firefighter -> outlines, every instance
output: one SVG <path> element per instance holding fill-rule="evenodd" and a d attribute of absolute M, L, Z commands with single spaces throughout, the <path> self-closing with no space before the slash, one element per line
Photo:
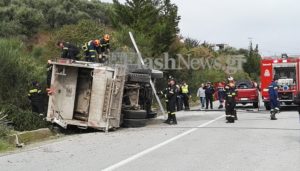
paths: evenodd
<path fill-rule="evenodd" d="M 96 40 L 91 40 L 83 45 L 82 48 L 84 50 L 85 54 L 85 60 L 89 62 L 96 62 L 96 57 L 100 50 L 99 51 L 100 47 L 100 42 L 97 38 Z"/>
<path fill-rule="evenodd" d="M 37 113 L 41 115 L 43 115 L 44 110 L 43 97 L 43 96 L 40 85 L 39 84 L 37 81 L 33 81 L 32 84 L 32 89 L 29 91 L 28 96 L 29 100 L 31 101 L 32 111 L 32 112 Z"/>
<path fill-rule="evenodd" d="M 270 116 L 271 120 L 277 120 L 276 116 L 275 115 L 280 112 L 279 111 L 278 94 L 278 79 L 279 78 L 275 77 L 274 78 L 271 84 L 270 84 L 268 92 L 269 92 L 270 101 L 270 105 L 271 109 L 270 111 L 271 115 Z"/>
<path fill-rule="evenodd" d="M 236 103 L 235 102 L 235 98 L 237 95 L 237 91 L 234 83 L 234 79 L 231 77 L 229 77 L 228 80 L 228 84 L 226 84 L 224 88 L 225 90 L 225 111 L 227 123 L 234 123 L 235 120 L 237 120 L 237 116 L 235 108 Z"/>
<path fill-rule="evenodd" d="M 68 42 L 60 41 L 58 43 L 57 41 L 57 46 L 62 50 L 61 57 L 61 58 L 72 59 L 74 60 L 77 59 L 77 55 L 80 53 L 80 49 L 76 46 Z"/>
<path fill-rule="evenodd" d="M 104 56 L 105 53 L 110 53 L 110 38 L 109 34 L 105 34 L 100 40 L 100 45 L 99 54 L 98 58 L 99 56 L 99 61 L 100 63 L 104 63 L 107 59 L 105 54 Z"/>
<path fill-rule="evenodd" d="M 182 96 L 183 101 L 185 109 L 186 110 L 190 110 L 189 105 L 189 101 L 190 93 L 188 83 L 187 85 L 185 81 L 183 81 L 183 83 L 181 87 L 180 92 Z"/>
<path fill-rule="evenodd" d="M 167 93 L 168 104 L 169 108 L 168 115 L 170 116 L 170 120 L 166 123 L 171 124 L 177 124 L 176 113 L 175 115 L 176 105 L 176 100 L 178 92 L 178 90 L 176 86 L 176 83 L 174 79 L 172 79 L 169 81 L 169 85 Z"/>

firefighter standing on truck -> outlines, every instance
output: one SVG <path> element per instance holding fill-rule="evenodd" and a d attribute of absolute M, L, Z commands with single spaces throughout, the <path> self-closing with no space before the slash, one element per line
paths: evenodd
<path fill-rule="evenodd" d="M 225 111 L 227 123 L 234 123 L 235 120 L 237 120 L 237 116 L 235 108 L 236 104 L 235 102 L 235 98 L 237 95 L 237 91 L 234 83 L 234 79 L 231 77 L 228 78 L 228 83 L 229 84 L 225 85 L 225 101 L 226 99 L 225 106 Z"/>
<path fill-rule="evenodd" d="M 99 51 L 100 47 L 100 42 L 97 38 L 96 40 L 91 40 L 83 45 L 82 48 L 84 50 L 85 54 L 85 60 L 89 62 L 96 62 L 96 57 L 100 50 Z"/>
<path fill-rule="evenodd" d="M 61 57 L 62 58 L 73 59 L 73 60 L 77 59 L 77 55 L 80 53 L 80 49 L 76 46 L 68 42 L 60 41 L 58 43 L 57 41 L 57 46 L 62 50 Z"/>
<path fill-rule="evenodd" d="M 189 105 L 189 101 L 190 93 L 188 83 L 187 85 L 185 81 L 184 81 L 182 86 L 181 87 L 181 92 L 182 96 L 185 109 L 186 110 L 190 110 Z"/>
<path fill-rule="evenodd" d="M 274 78 L 271 84 L 270 84 L 268 92 L 269 92 L 270 101 L 270 105 L 271 109 L 270 111 L 271 115 L 270 116 L 271 120 L 277 120 L 276 116 L 275 116 L 279 111 L 278 94 L 278 86 L 277 81 L 278 83 L 278 79 L 279 78 L 275 77 Z"/>
<path fill-rule="evenodd" d="M 99 57 L 98 55 L 99 61 L 100 63 L 104 63 L 107 60 L 106 55 L 103 54 L 107 53 L 105 52 L 110 53 L 110 38 L 109 34 L 105 34 L 99 41 L 100 41 L 100 48 L 98 54 L 99 52 Z"/>
<path fill-rule="evenodd" d="M 37 81 L 33 81 L 32 84 L 32 89 L 29 91 L 28 96 L 29 100 L 31 101 L 32 111 L 32 112 L 37 113 L 41 115 L 43 115 L 44 109 L 43 96 L 40 85 L 39 84 Z"/>

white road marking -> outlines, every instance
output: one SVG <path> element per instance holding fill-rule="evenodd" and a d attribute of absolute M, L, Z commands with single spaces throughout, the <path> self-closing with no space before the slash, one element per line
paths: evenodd
<path fill-rule="evenodd" d="M 106 168 L 101 171 L 111 171 L 116 169 L 122 166 L 139 158 L 153 151 L 170 143 L 191 133 L 195 131 L 199 128 L 205 127 L 206 126 L 224 117 L 226 115 L 222 115 L 208 122 L 204 123 L 200 125 L 195 128 L 191 129 L 176 136 L 163 142 L 145 150 L 138 153 L 128 158 L 121 161 Z"/>

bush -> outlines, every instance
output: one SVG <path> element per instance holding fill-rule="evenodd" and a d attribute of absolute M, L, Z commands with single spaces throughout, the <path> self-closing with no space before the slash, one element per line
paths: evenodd
<path fill-rule="evenodd" d="M 32 56 L 27 53 L 23 43 L 17 39 L 0 39 L 0 61 L 1 65 L 0 70 L 1 75 L 0 76 L 0 83 L 1 81 L 0 88 L 0 104 L 13 104 L 18 107 L 25 109 L 29 109 L 29 102 L 27 98 L 28 91 L 31 87 L 31 82 L 34 80 L 40 81 L 45 80 L 46 74 L 46 69 L 38 63 L 36 61 Z"/>
<path fill-rule="evenodd" d="M 5 126 L 0 123 L 0 140 L 1 138 L 1 137 L 5 137 L 9 134 L 10 130 Z"/>
<path fill-rule="evenodd" d="M 47 122 L 43 120 L 43 118 L 37 114 L 30 111 L 25 110 L 21 110 L 21 109 L 14 105 L 3 105 L 1 106 L 0 107 L 0 111 L 4 114 L 8 115 L 7 119 L 13 122 L 14 128 L 15 130 L 20 131 L 28 131 L 47 127 Z"/>

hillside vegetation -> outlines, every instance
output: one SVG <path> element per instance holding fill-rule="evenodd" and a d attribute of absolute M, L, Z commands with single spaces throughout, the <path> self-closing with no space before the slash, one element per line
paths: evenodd
<path fill-rule="evenodd" d="M 129 30 L 133 33 L 143 55 L 154 59 L 163 57 L 163 53 L 167 52 L 171 58 L 178 59 L 177 54 L 182 54 L 185 59 L 189 55 L 195 58 L 201 59 L 206 58 L 212 59 L 221 57 L 221 64 L 225 66 L 224 62 L 227 55 L 244 55 L 247 61 L 243 66 L 245 72 L 240 71 L 232 76 L 243 79 L 251 78 L 257 80 L 259 73 L 259 67 L 258 62 L 260 57 L 258 51 L 258 47 L 252 49 L 252 45 L 247 49 L 236 49 L 231 47 L 220 50 L 214 49 L 209 43 L 191 38 L 184 38 L 180 36 L 180 31 L 178 25 L 180 21 L 180 16 L 178 16 L 178 7 L 169 0 L 127 0 L 125 4 L 122 4 L 116 0 L 111 4 L 102 2 L 95 0 L 88 1 L 84 0 L 0 0 L 0 16 L 1 20 L 0 29 L 0 69 L 1 73 L 0 80 L 0 111 L 4 111 L 8 105 L 12 105 L 16 107 L 16 113 L 27 112 L 30 108 L 27 93 L 33 80 L 36 80 L 45 85 L 46 70 L 46 60 L 58 57 L 60 53 L 59 49 L 55 47 L 55 43 L 60 40 L 68 41 L 80 46 L 84 43 L 92 39 L 100 38 L 105 33 L 111 34 L 112 51 L 117 50 L 132 51 L 132 44 L 128 35 Z M 161 80 L 157 82 L 157 87 L 161 88 L 166 85 L 166 78 L 171 75 L 179 81 L 185 80 L 190 86 L 192 91 L 195 92 L 200 83 L 208 81 L 216 82 L 225 80 L 228 74 L 221 66 L 219 69 L 211 68 L 194 70 L 190 69 L 183 69 L 179 71 L 169 70 L 165 70 L 165 79 Z M 32 127 L 22 127 L 22 130 L 33 129 Z M 42 123 L 38 126 L 44 126 Z"/>

